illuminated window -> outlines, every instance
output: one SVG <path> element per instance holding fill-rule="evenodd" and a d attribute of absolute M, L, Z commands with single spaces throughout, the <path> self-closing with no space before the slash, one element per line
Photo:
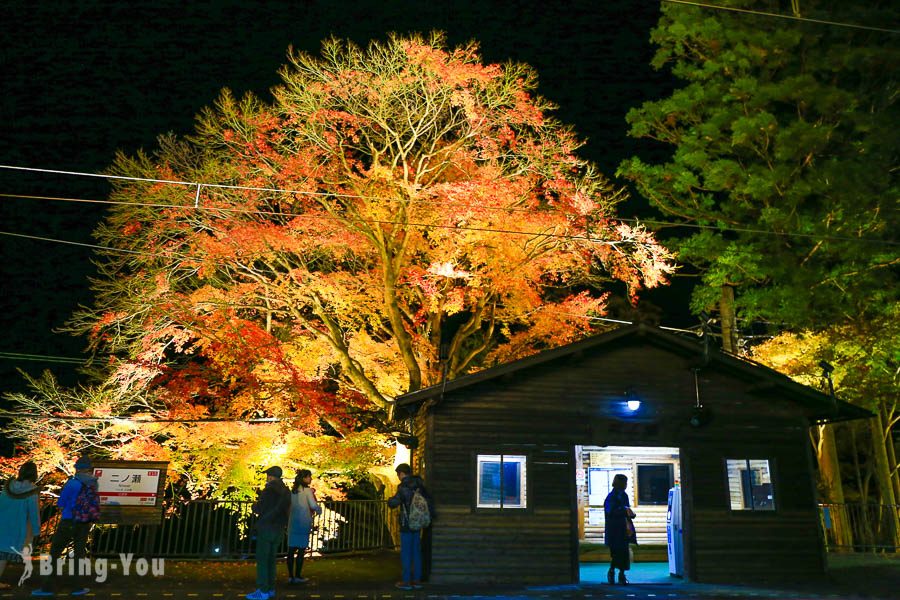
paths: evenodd
<path fill-rule="evenodd" d="M 768 460 L 733 459 L 727 459 L 726 464 L 731 510 L 775 510 L 774 492 L 772 481 L 770 465 Z"/>
<path fill-rule="evenodd" d="M 519 455 L 477 455 L 477 508 L 526 508 L 526 457 Z"/>

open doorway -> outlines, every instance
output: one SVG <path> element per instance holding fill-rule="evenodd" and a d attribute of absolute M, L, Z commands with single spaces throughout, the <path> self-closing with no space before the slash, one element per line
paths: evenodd
<path fill-rule="evenodd" d="M 631 546 L 633 558 L 628 576 L 631 583 L 669 583 L 681 580 L 671 573 L 678 573 L 678 551 L 681 519 L 680 504 L 675 497 L 674 511 L 670 510 L 673 500 L 671 490 L 680 488 L 681 472 L 678 448 L 665 447 L 609 446 L 576 446 L 575 455 L 581 459 L 576 466 L 576 484 L 578 504 L 579 574 L 581 583 L 606 583 L 610 559 L 609 551 L 604 543 L 605 525 L 604 502 L 616 474 L 624 474 L 628 480 L 626 491 L 636 516 L 634 520 L 638 544 Z"/>

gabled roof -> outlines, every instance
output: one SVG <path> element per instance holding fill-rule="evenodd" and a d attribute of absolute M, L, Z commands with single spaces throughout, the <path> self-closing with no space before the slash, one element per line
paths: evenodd
<path fill-rule="evenodd" d="M 509 363 L 501 365 L 397 397 L 394 403 L 395 407 L 413 406 L 434 398 L 439 398 L 465 388 L 532 368 L 557 359 L 636 340 L 665 348 L 683 356 L 696 358 L 698 366 L 713 367 L 758 379 L 761 385 L 770 386 L 786 397 L 799 403 L 807 409 L 812 420 L 821 423 L 873 417 L 869 411 L 839 400 L 834 400 L 828 395 L 794 381 L 788 377 L 762 364 L 716 350 L 707 350 L 703 344 L 667 333 L 657 328 L 644 325 L 636 325 L 620 328 L 564 346 L 552 349 Z"/>

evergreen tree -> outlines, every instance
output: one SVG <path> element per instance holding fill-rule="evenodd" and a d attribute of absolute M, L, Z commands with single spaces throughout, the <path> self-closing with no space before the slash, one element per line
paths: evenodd
<path fill-rule="evenodd" d="M 662 17 L 651 38 L 659 47 L 653 62 L 657 69 L 668 65 L 684 85 L 667 98 L 647 103 L 628 114 L 632 136 L 653 139 L 675 148 L 667 162 L 652 164 L 635 157 L 622 163 L 619 173 L 632 181 L 650 202 L 689 232 L 674 243 L 682 260 L 699 269 L 702 277 L 693 294 L 692 309 L 697 312 L 720 306 L 723 325 L 732 317 L 779 322 L 801 335 L 779 349 L 777 361 L 768 349 L 757 357 L 797 379 L 808 378 L 820 360 L 835 361 L 839 373 L 851 374 L 837 382 L 837 393 L 870 409 L 879 416 L 869 422 L 882 503 L 893 504 L 891 429 L 896 420 L 897 354 L 873 349 L 900 347 L 895 323 L 900 309 L 897 292 L 898 256 L 897 102 L 900 37 L 889 33 L 822 23 L 792 21 L 761 15 L 664 3 Z M 888 2 L 806 2 L 792 2 L 794 16 L 878 27 L 897 19 Z M 827 497 L 843 499 L 831 427 L 817 431 L 817 449 Z M 760 12 L 783 13 L 779 1 L 726 0 L 722 6 Z M 813 347 L 796 339 L 826 340 Z"/>
<path fill-rule="evenodd" d="M 686 84 L 667 98 L 647 103 L 627 114 L 632 136 L 650 138 L 674 146 L 674 154 L 665 163 L 651 164 L 635 157 L 622 163 L 620 170 L 656 207 L 682 224 L 701 225 L 677 243 L 681 259 L 702 269 L 702 280 L 693 293 L 692 309 L 707 310 L 718 303 L 723 285 L 736 288 L 735 308 L 739 317 L 784 321 L 797 326 L 815 326 L 837 321 L 858 320 L 893 313 L 897 303 L 897 169 L 898 145 L 897 66 L 900 62 L 900 39 L 890 34 L 664 3 L 662 19 L 650 38 L 659 48 L 653 63 L 656 68 L 671 66 L 674 75 Z M 827 2 L 804 2 L 800 8 L 804 17 L 880 25 L 887 21 L 887 2 L 857 2 L 839 7 Z M 724 5 L 780 13 L 778 1 L 731 0 Z"/>

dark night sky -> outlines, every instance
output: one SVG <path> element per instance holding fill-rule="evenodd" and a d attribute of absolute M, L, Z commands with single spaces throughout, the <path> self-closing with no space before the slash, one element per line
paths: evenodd
<path fill-rule="evenodd" d="M 11 0 L 0 6 L 3 29 L 0 33 L 0 164 L 96 173 L 110 165 L 116 151 L 153 150 L 157 134 L 190 132 L 194 115 L 214 100 L 222 87 L 264 95 L 276 84 L 288 45 L 316 53 L 321 39 L 333 35 L 364 44 L 389 32 L 444 30 L 453 46 L 473 38 L 480 41 L 485 61 L 523 60 L 536 68 L 540 76 L 540 93 L 560 105 L 558 116 L 590 141 L 581 154 L 593 160 L 610 176 L 622 158 L 651 150 L 626 137 L 625 113 L 631 107 L 666 94 L 670 78 L 648 67 L 653 50 L 647 39 L 659 15 L 658 3 L 627 0 L 552 2 L 305 1 L 291 2 L 134 2 L 85 0 L 77 2 Z M 93 272 L 90 249 L 2 236 L 2 352 L 79 357 L 85 341 L 55 333 L 78 305 L 92 302 L 87 279 Z M 0 230 L 85 243 L 103 213 L 103 206 L 11 198 L 9 194 L 104 199 L 109 189 L 105 181 L 73 177 L 0 172 Z M 35 374 L 48 367 L 70 384 L 76 380 L 72 366 L 0 359 L 0 392 L 24 388 L 16 367 Z M 687 319 L 685 285 L 677 289 L 647 296 L 666 311 L 662 323 L 684 325 Z M 638 198 L 623 207 L 622 216 L 654 215 Z"/>

